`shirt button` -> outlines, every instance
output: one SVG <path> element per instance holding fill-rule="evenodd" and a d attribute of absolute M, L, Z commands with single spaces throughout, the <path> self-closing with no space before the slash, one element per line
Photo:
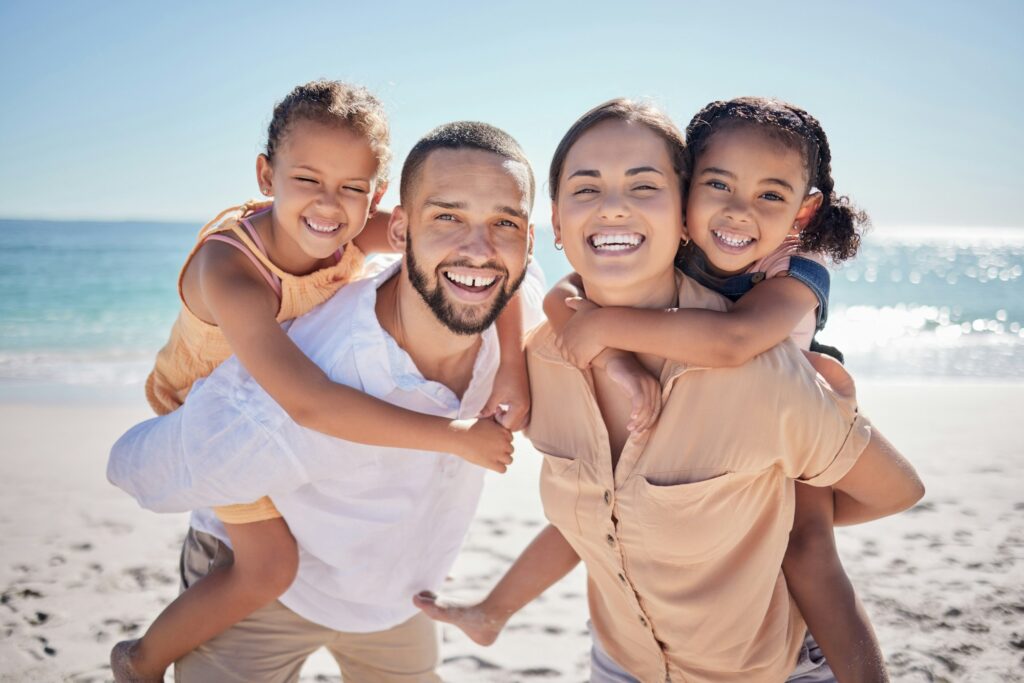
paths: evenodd
<path fill-rule="evenodd" d="M 639 616 L 639 620 L 642 626 L 647 627 L 648 623 L 644 616 L 640 615 L 642 616 Z"/>
<path fill-rule="evenodd" d="M 626 578 L 623 573 L 618 573 L 618 577 L 622 583 L 626 583 Z"/>
<path fill-rule="evenodd" d="M 615 538 L 610 534 L 609 533 L 606 537 L 606 541 L 610 547 L 614 547 L 615 543 Z"/>
<path fill-rule="evenodd" d="M 611 502 L 612 496 L 610 491 L 606 490 L 604 493 L 604 502 L 610 506 Z"/>

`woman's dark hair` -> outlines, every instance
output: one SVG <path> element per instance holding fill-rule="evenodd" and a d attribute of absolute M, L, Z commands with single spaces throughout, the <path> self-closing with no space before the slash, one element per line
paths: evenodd
<path fill-rule="evenodd" d="M 804 160 L 809 183 L 808 190 L 815 188 L 822 193 L 822 204 L 800 235 L 802 250 L 829 255 L 837 263 L 855 255 L 860 245 L 860 232 L 869 222 L 868 216 L 854 207 L 847 196 L 836 196 L 831 170 L 831 154 L 827 137 L 818 120 L 804 110 L 785 102 L 766 98 L 744 97 L 725 101 L 713 101 L 697 113 L 686 128 L 685 166 L 687 178 L 695 172 L 698 159 L 716 132 L 743 127 L 756 128 L 787 146 L 800 152 Z"/>
<path fill-rule="evenodd" d="M 666 114 L 651 104 L 638 102 L 623 98 L 617 98 L 598 105 L 577 119 L 563 137 L 556 148 L 551 162 L 548 181 L 550 196 L 553 202 L 557 199 L 560 177 L 569 150 L 584 133 L 603 121 L 614 120 L 642 125 L 664 139 L 675 171 L 680 177 L 681 188 L 683 173 L 683 134 Z"/>
<path fill-rule="evenodd" d="M 275 154 L 295 121 L 304 120 L 346 127 L 366 137 L 378 162 L 377 180 L 378 184 L 387 180 L 391 157 L 389 124 L 380 101 L 365 88 L 348 84 L 339 81 L 317 80 L 296 87 L 275 106 L 272 119 L 268 127 L 265 155 L 272 163 Z"/>

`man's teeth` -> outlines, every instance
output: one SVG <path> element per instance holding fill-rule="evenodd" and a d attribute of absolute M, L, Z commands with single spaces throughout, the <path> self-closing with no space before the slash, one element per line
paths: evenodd
<path fill-rule="evenodd" d="M 753 238 L 748 237 L 744 238 L 739 238 L 727 235 L 718 231 L 713 231 L 714 234 L 723 242 L 731 246 L 740 247 L 744 246 L 753 241 Z"/>
<path fill-rule="evenodd" d="M 599 234 L 593 235 L 590 239 L 591 244 L 595 249 L 614 251 L 631 249 L 640 245 L 643 241 L 643 236 L 635 233 L 630 233 L 626 234 Z"/>
<path fill-rule="evenodd" d="M 477 277 L 446 272 L 445 275 L 448 279 L 458 284 L 470 287 L 485 287 L 489 286 L 496 280 L 496 276 L 482 277 Z"/>
<path fill-rule="evenodd" d="M 333 232 L 340 227 L 340 223 L 332 223 L 315 220 L 308 218 L 304 218 L 306 225 L 311 229 L 318 232 L 327 233 Z"/>

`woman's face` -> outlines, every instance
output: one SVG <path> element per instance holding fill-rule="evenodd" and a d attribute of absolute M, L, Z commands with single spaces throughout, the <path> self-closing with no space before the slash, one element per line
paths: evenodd
<path fill-rule="evenodd" d="M 600 305 L 657 306 L 667 294 L 675 298 L 674 258 L 682 235 L 682 211 L 679 181 L 665 140 L 643 125 L 611 120 L 599 123 L 580 136 L 566 156 L 553 209 L 553 224 L 556 235 L 563 243 L 566 256 L 583 281 L 588 297 Z"/>

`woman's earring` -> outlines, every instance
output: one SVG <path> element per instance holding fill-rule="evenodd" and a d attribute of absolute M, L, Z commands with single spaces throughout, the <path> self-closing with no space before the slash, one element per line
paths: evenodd
<path fill-rule="evenodd" d="M 689 243 L 690 242 L 689 238 L 683 237 L 680 241 L 680 246 L 682 247 L 686 247 Z"/>
<path fill-rule="evenodd" d="M 564 246 L 559 238 L 556 238 L 554 243 L 555 249 L 559 251 L 563 251 L 564 250 Z"/>

